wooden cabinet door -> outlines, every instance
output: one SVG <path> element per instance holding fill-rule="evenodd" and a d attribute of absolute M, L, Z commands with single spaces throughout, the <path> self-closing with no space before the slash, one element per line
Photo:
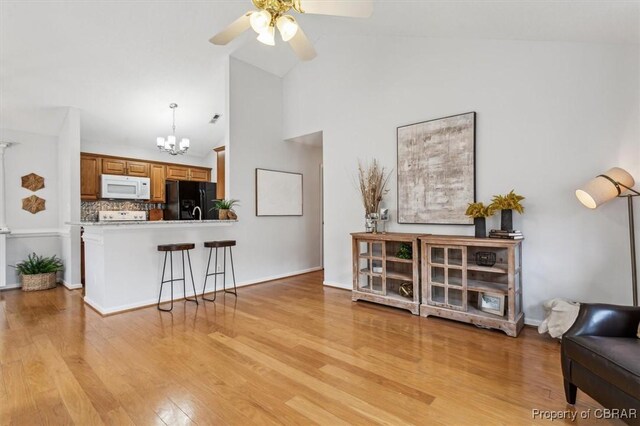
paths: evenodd
<path fill-rule="evenodd" d="M 100 180 L 100 159 L 96 157 L 82 155 L 81 158 L 80 168 L 81 174 L 80 178 L 81 182 L 81 200 L 99 200 Z"/>
<path fill-rule="evenodd" d="M 150 167 L 151 189 L 151 195 L 150 202 L 163 203 L 166 201 L 165 192 L 165 184 L 166 180 L 165 171 L 165 166 L 158 164 L 151 164 Z"/>
<path fill-rule="evenodd" d="M 172 165 L 168 165 L 166 169 L 166 178 L 172 180 L 189 180 L 189 168 L 187 167 Z"/>
<path fill-rule="evenodd" d="M 189 180 L 193 181 L 206 182 L 210 181 L 210 170 L 206 169 L 192 168 L 189 171 Z"/>
<path fill-rule="evenodd" d="M 217 194 L 217 199 L 225 199 L 225 146 L 215 149 L 217 156 L 217 184 L 216 188 Z"/>
<path fill-rule="evenodd" d="M 127 161 L 119 159 L 103 158 L 102 161 L 102 173 L 110 175 L 126 175 L 127 165 Z"/>
<path fill-rule="evenodd" d="M 126 171 L 128 176 L 143 177 L 150 177 L 150 164 L 145 162 L 131 161 L 127 161 L 127 167 Z"/>

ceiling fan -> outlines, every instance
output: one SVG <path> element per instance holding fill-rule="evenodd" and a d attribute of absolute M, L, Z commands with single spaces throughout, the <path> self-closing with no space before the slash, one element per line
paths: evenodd
<path fill-rule="evenodd" d="M 371 16 L 373 9 L 373 0 L 251 0 L 258 10 L 249 11 L 209 40 L 212 44 L 225 45 L 251 27 L 258 33 L 257 40 L 266 45 L 275 46 L 275 28 L 277 28 L 283 40 L 289 43 L 295 53 L 301 60 L 308 61 L 316 57 L 317 53 L 294 17 L 288 14 L 291 10 L 303 14 L 316 14 L 349 17 L 358 17 L 365 18 Z"/>

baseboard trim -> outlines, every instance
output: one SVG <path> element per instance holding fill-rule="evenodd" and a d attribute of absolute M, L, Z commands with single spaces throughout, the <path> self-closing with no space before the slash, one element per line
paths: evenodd
<path fill-rule="evenodd" d="M 0 291 L 10 290 L 19 289 L 21 288 L 21 284 L 17 283 L 15 284 L 8 284 L 0 289 Z"/>
<path fill-rule="evenodd" d="M 540 320 L 534 319 L 530 319 L 525 317 L 525 322 L 524 320 L 525 325 L 533 326 L 537 327 L 543 322 Z"/>
<path fill-rule="evenodd" d="M 292 277 L 306 274 L 323 270 L 323 267 L 314 267 L 308 269 L 277 275 L 272 276 L 258 279 L 245 281 L 237 283 L 237 286 L 240 287 L 258 284 L 268 283 L 269 282 Z"/>
<path fill-rule="evenodd" d="M 324 286 L 333 288 L 341 290 L 351 291 L 352 289 L 352 287 L 351 286 L 347 287 L 340 283 L 335 283 L 331 282 L 325 281 L 323 283 Z"/>
<path fill-rule="evenodd" d="M 102 316 L 109 316 L 154 306 L 158 303 L 157 299 L 143 301 L 138 303 L 118 306 L 114 308 L 103 308 L 97 303 L 86 296 L 84 298 L 84 302 L 88 305 L 95 311 Z M 237 287 L 246 287 L 256 285 L 264 284 L 281 279 L 292 277 L 322 270 L 322 266 L 308 269 L 265 278 L 257 280 L 244 281 L 236 284 Z M 174 298 L 174 302 L 183 301 L 184 297 L 180 295 Z M 161 300 L 161 303 L 167 303 L 171 301 L 171 297 L 166 297 Z M 194 294 L 187 292 L 187 297 L 192 298 Z M 213 293 L 205 293 L 209 295 Z M 222 293 L 222 290 L 217 291 Z"/>
<path fill-rule="evenodd" d="M 59 281 L 69 290 L 83 289 L 83 285 L 81 283 L 77 284 L 70 284 L 62 280 L 63 281 Z"/>

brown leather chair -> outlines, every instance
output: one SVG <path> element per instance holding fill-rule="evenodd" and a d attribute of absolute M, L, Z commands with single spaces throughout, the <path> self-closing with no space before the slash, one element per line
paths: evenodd
<path fill-rule="evenodd" d="M 640 319 L 640 307 L 633 307 L 598 304 L 582 304 L 576 321 L 563 337 L 561 351 L 562 367 L 566 400 L 570 404 L 575 404 L 578 388 L 602 404 L 605 408 L 621 410 L 618 418 L 627 423 L 640 425 L 640 340 L 636 336 Z"/>

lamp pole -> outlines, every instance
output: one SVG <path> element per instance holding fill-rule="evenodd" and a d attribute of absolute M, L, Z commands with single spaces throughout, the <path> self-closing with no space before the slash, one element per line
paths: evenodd
<path fill-rule="evenodd" d="M 640 192 L 628 187 L 618 181 L 617 184 L 632 192 L 632 194 L 623 195 L 619 195 L 619 197 L 626 197 L 628 201 L 629 228 L 631 261 L 632 283 L 633 306 L 638 306 L 638 294 L 637 283 L 638 279 L 637 274 L 636 253 L 635 236 L 635 224 L 634 217 L 633 198 L 640 195 Z"/>

